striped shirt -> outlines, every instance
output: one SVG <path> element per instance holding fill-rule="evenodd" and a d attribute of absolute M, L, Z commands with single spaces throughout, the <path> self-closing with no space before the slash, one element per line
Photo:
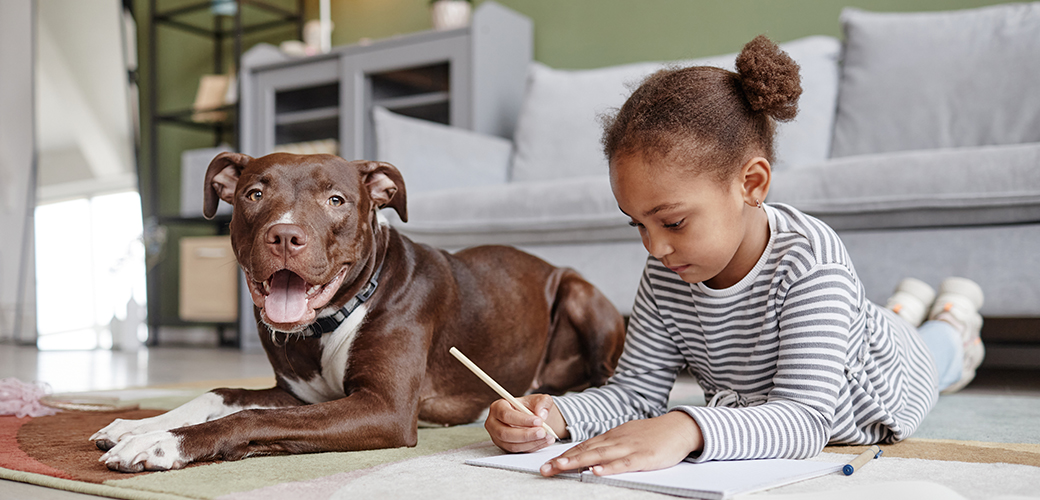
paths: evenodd
<path fill-rule="evenodd" d="M 783 204 L 765 205 L 771 233 L 765 251 L 751 272 L 740 282 L 722 291 L 685 282 L 655 259 L 649 257 L 637 293 L 624 348 L 614 376 L 602 387 L 555 398 L 574 441 L 584 440 L 630 420 L 665 414 L 669 393 L 680 370 L 690 370 L 712 401 L 708 406 L 679 406 L 699 424 L 704 440 L 704 448 L 687 459 L 694 461 L 770 458 L 805 458 L 817 455 L 827 443 L 867 444 L 896 442 L 912 435 L 937 399 L 937 370 L 917 331 L 887 310 L 868 301 L 844 246 L 834 231 L 822 222 Z"/>

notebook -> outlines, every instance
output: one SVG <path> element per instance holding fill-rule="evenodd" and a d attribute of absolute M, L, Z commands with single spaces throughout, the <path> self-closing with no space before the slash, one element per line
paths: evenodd
<path fill-rule="evenodd" d="M 650 491 L 684 497 L 711 500 L 724 500 L 736 495 L 773 488 L 841 471 L 845 463 L 782 459 L 720 461 L 701 463 L 684 462 L 664 470 L 625 473 L 600 477 L 588 471 L 576 471 L 564 473 L 557 476 L 581 481 Z M 505 454 L 484 458 L 467 460 L 466 464 L 538 474 L 541 465 L 570 448 L 573 444 L 556 444 L 535 452 L 524 454 Z"/>

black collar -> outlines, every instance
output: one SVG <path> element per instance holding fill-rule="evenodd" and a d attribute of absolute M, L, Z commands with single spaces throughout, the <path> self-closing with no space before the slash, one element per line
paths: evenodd
<path fill-rule="evenodd" d="M 333 332 L 345 321 L 348 316 L 373 295 L 377 288 L 383 264 L 382 262 L 368 282 L 356 296 L 351 299 L 348 303 L 331 315 L 319 318 L 313 323 L 298 334 L 303 337 L 309 337 L 320 338 L 323 334 Z"/>

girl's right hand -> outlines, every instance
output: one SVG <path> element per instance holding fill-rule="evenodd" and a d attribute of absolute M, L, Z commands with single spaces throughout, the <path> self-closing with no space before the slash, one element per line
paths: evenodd
<path fill-rule="evenodd" d="M 506 399 L 500 399 L 491 404 L 485 426 L 493 442 L 502 449 L 508 452 L 530 452 L 546 447 L 556 440 L 542 428 L 542 422 L 546 422 L 561 439 L 569 437 L 564 420 L 550 396 L 542 394 L 533 394 L 516 399 L 533 411 L 534 417 L 515 409 Z"/>

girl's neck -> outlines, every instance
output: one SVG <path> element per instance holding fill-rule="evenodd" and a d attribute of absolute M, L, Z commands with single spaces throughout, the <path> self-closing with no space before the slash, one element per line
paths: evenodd
<path fill-rule="evenodd" d="M 756 208 L 748 207 L 749 212 L 745 215 L 748 220 L 744 237 L 728 266 L 721 273 L 703 283 L 710 288 L 719 290 L 728 288 L 740 282 L 753 270 L 760 259 L 768 244 L 770 235 L 768 216 L 764 208 Z"/>

